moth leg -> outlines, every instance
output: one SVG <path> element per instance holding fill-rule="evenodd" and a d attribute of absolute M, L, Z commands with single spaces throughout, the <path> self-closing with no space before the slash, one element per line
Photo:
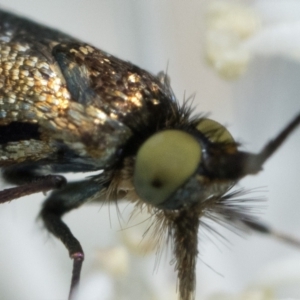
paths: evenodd
<path fill-rule="evenodd" d="M 300 239 L 285 233 L 278 231 L 267 225 L 259 222 L 249 221 L 243 221 L 244 224 L 252 230 L 269 236 L 274 238 L 278 240 L 298 248 L 300 248 Z"/>
<path fill-rule="evenodd" d="M 46 192 L 55 189 L 59 189 L 67 183 L 66 179 L 60 175 L 39 175 L 35 172 L 35 168 L 33 168 L 28 165 L 20 165 L 22 166 L 7 167 L 2 171 L 3 179 L 10 183 L 19 185 L 19 186 L 6 189 L 0 191 L 0 203 L 4 203 L 24 196 L 40 192 Z"/>
<path fill-rule="evenodd" d="M 71 258 L 73 261 L 73 268 L 70 288 L 69 299 L 72 299 L 79 283 L 81 269 L 84 258 L 84 253 L 79 241 L 74 236 L 66 224 L 62 220 L 63 215 L 73 209 L 77 208 L 84 203 L 92 199 L 103 187 L 99 182 L 92 179 L 82 181 L 69 183 L 66 186 L 59 190 L 54 191 L 44 203 L 40 215 L 47 229 L 59 239 L 60 239 L 67 249 Z"/>

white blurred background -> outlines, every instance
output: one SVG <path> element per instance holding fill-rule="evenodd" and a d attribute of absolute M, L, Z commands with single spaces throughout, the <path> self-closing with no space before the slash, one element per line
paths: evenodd
<path fill-rule="evenodd" d="M 211 117 L 227 126 L 237 140 L 243 142 L 244 148 L 250 151 L 257 151 L 289 121 L 300 109 L 300 66 L 298 62 L 281 56 L 258 56 L 253 58 L 244 75 L 234 81 L 225 81 L 206 65 L 204 57 L 205 12 L 209 1 L 193 0 L 188 1 L 174 0 L 110 0 L 105 1 L 53 0 L 49 1 L 33 0 L 0 0 L 0 8 L 12 11 L 63 31 L 119 57 L 132 62 L 155 74 L 167 67 L 173 88 L 179 100 L 194 93 L 199 112 L 211 112 Z M 72 264 L 66 251 L 59 241 L 49 236 L 36 219 L 44 196 L 40 194 L 1 205 L 0 210 L 0 300 L 12 300 L 67 299 Z M 219 242 L 215 245 L 206 238 L 201 239 L 200 252 L 197 269 L 197 290 L 196 299 L 206 299 L 215 293 L 225 292 L 237 294 L 257 282 L 274 290 L 278 299 L 291 298 L 300 300 L 300 251 L 255 234 L 242 238 L 222 230 L 231 243 L 228 248 Z M 120 229 L 115 208 L 88 205 L 70 213 L 64 219 L 83 246 L 86 255 L 82 276 L 82 290 L 88 290 L 90 285 L 96 289 L 92 294 L 82 295 L 80 299 L 172 299 L 169 292 L 176 290 L 176 278 L 169 264 L 171 257 L 162 257 L 158 271 L 154 271 L 155 254 L 140 256 L 130 253 L 125 255 L 124 273 L 113 276 L 100 269 L 97 260 L 98 250 L 121 246 Z M 260 175 L 243 180 L 238 186 L 247 188 L 264 187 L 262 195 L 268 198 L 267 208 L 263 211 L 262 218 L 277 228 L 300 237 L 300 130 L 298 130 L 278 152 L 265 164 L 265 169 Z M 300 12 L 291 7 L 290 13 L 300 17 Z M 98 279 L 97 283 L 92 282 L 94 277 Z M 287 6 L 287 18 L 290 11 Z"/>

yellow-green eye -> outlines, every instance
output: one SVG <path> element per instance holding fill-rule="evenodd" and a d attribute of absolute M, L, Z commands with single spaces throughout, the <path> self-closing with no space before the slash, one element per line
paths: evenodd
<path fill-rule="evenodd" d="M 234 140 L 232 136 L 226 128 L 217 122 L 213 120 L 209 119 L 202 119 L 199 123 L 196 128 L 201 132 L 202 132 L 207 135 L 210 141 L 216 143 L 234 143 Z"/>
<path fill-rule="evenodd" d="M 199 164 L 201 157 L 201 146 L 193 136 L 180 130 L 167 130 L 155 134 L 148 139 L 140 148 L 137 155 L 134 172 L 134 183 L 137 194 L 146 202 L 150 203 L 156 207 L 165 201 L 182 185 L 194 174 Z"/>

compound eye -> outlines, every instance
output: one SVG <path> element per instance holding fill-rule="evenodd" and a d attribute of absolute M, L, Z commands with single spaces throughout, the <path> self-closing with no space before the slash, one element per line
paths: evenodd
<path fill-rule="evenodd" d="M 201 158 L 201 146 L 193 136 L 185 132 L 178 130 L 167 130 L 155 134 L 148 139 L 144 143 L 140 148 L 137 154 L 134 172 L 134 183 L 137 194 L 145 201 L 157 207 L 165 201 L 196 172 Z"/>
<path fill-rule="evenodd" d="M 206 135 L 211 142 L 216 143 L 235 143 L 235 142 L 232 136 L 226 128 L 217 122 L 213 120 L 209 119 L 202 119 L 198 124 L 196 127 L 199 131 Z"/>

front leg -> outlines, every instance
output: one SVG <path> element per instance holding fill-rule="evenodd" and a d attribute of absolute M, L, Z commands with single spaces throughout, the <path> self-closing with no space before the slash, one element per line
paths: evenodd
<path fill-rule="evenodd" d="M 62 217 L 64 214 L 88 201 L 92 200 L 98 196 L 105 187 L 102 180 L 102 186 L 98 178 L 90 178 L 87 180 L 69 183 L 62 189 L 54 191 L 44 203 L 40 214 L 47 229 L 58 238 L 60 239 L 67 249 L 71 258 L 73 261 L 73 267 L 70 290 L 69 299 L 72 299 L 79 283 L 81 269 L 84 258 L 84 253 L 79 241 L 74 236 L 66 224 L 62 221 Z M 104 172 L 101 177 L 104 176 Z"/>
<path fill-rule="evenodd" d="M 67 182 L 63 176 L 59 175 L 45 175 L 38 171 L 39 169 L 33 164 L 24 164 L 20 165 L 7 167 L 2 170 L 2 176 L 5 181 L 9 183 L 18 185 L 18 186 L 6 189 L 0 191 L 0 203 L 4 203 L 25 196 L 40 192 L 46 192 L 51 190 L 58 189 L 62 188 Z"/>

